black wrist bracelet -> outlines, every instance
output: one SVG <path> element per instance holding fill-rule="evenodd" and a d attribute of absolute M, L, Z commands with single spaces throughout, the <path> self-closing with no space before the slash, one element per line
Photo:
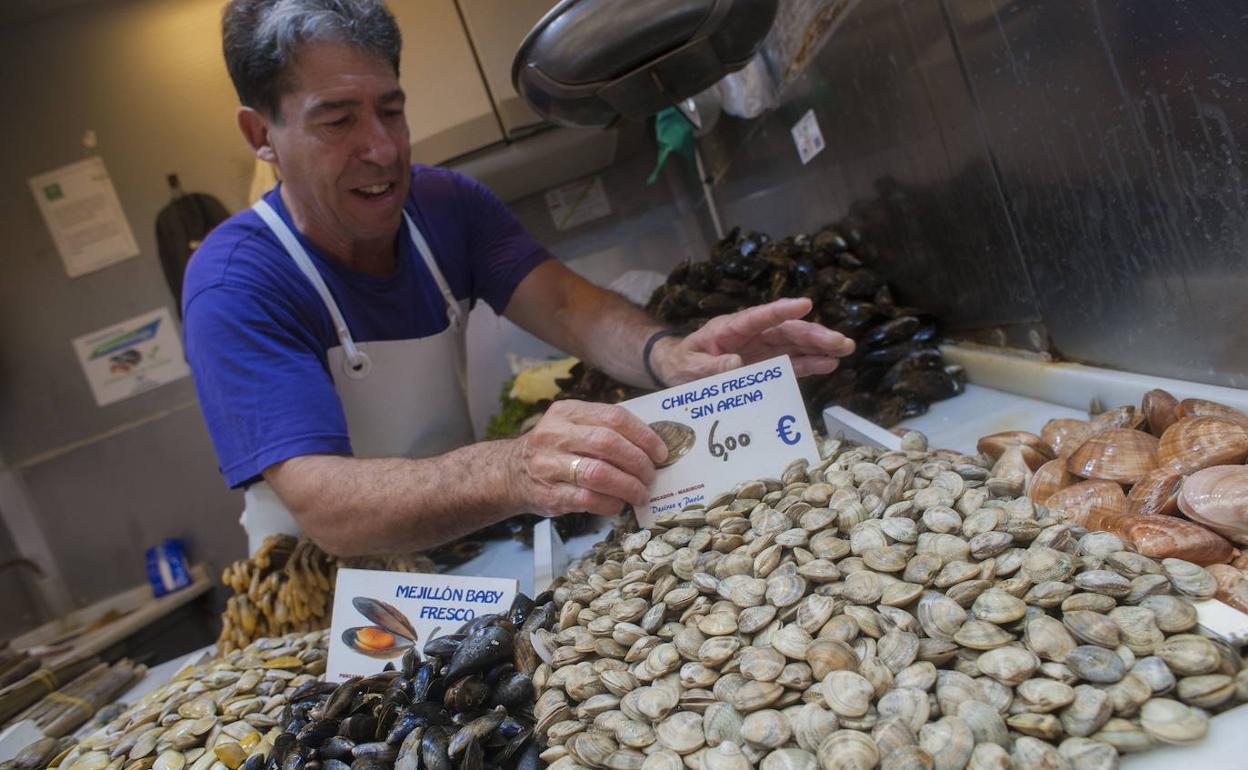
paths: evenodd
<path fill-rule="evenodd" d="M 663 338 L 675 336 L 682 336 L 686 333 L 682 330 L 670 329 L 665 329 L 656 332 L 649 337 L 643 348 L 643 360 L 646 371 L 658 388 L 662 389 L 667 387 L 660 379 L 655 372 L 651 363 L 651 354 L 656 343 Z"/>

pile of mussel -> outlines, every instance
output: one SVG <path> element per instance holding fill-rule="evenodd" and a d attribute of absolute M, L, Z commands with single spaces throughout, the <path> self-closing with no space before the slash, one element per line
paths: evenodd
<path fill-rule="evenodd" d="M 676 328 L 696 329 L 711 318 L 778 299 L 807 297 L 813 301 L 810 319 L 844 334 L 857 342 L 857 349 L 833 374 L 806 378 L 801 385 L 812 419 L 817 421 L 826 405 L 839 405 L 886 428 L 926 411 L 929 404 L 962 393 L 966 374 L 958 367 L 945 364 L 937 347 L 938 328 L 934 319 L 917 309 L 896 304 L 888 283 L 866 266 L 862 255 L 867 252 L 857 229 L 832 225 L 813 235 L 799 235 L 776 241 L 761 233 L 742 233 L 738 227 L 714 246 L 710 260 L 679 265 L 653 294 L 646 308 L 651 314 Z M 612 381 L 603 372 L 580 366 L 559 397 L 616 402 L 641 393 Z"/>
<path fill-rule="evenodd" d="M 432 639 L 424 645 L 423 655 L 413 646 L 404 653 L 400 667 L 369 676 L 352 678 L 342 683 L 312 682 L 293 694 L 278 723 L 283 726 L 268 756 L 252 755 L 240 770 L 478 770 L 489 768 L 537 770 L 539 749 L 535 740 L 532 713 L 535 692 L 532 677 L 541 661 L 530 640 L 534 630 L 552 626 L 557 616 L 548 594 L 534 601 L 520 593 L 507 613 L 474 618 L 454 633 Z"/>

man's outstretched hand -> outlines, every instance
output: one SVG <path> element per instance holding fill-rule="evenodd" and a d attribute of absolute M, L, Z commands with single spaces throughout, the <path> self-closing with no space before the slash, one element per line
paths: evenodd
<path fill-rule="evenodd" d="M 799 320 L 813 309 L 810 299 L 801 298 L 780 300 L 714 318 L 686 337 L 661 339 L 652 352 L 652 365 L 664 385 L 669 387 L 716 374 L 780 355 L 790 355 L 797 377 L 831 373 L 837 366 L 840 359 L 853 353 L 855 346 L 852 340 L 821 325 Z"/>

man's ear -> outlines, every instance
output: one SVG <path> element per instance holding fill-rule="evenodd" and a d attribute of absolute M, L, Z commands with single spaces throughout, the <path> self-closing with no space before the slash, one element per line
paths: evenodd
<path fill-rule="evenodd" d="M 257 158 L 272 163 L 277 164 L 277 155 L 270 142 L 269 135 L 269 121 L 257 110 L 247 107 L 240 107 L 237 113 L 237 121 L 241 132 Z"/>

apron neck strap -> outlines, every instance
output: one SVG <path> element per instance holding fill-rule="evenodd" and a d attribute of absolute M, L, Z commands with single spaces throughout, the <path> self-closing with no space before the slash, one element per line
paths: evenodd
<path fill-rule="evenodd" d="M 411 240 L 424 261 L 447 305 L 447 316 L 451 326 L 457 330 L 464 328 L 463 311 L 438 266 L 428 243 L 408 212 L 404 210 L 403 215 Z"/>
<path fill-rule="evenodd" d="M 291 229 L 265 200 L 259 199 L 252 207 L 274 233 L 300 270 L 311 283 L 329 312 L 338 338 L 346 355 L 344 365 L 347 376 L 358 379 L 366 376 L 370 367 L 368 356 L 357 348 L 342 314 L 323 278 L 312 263 L 311 259 Z"/>

